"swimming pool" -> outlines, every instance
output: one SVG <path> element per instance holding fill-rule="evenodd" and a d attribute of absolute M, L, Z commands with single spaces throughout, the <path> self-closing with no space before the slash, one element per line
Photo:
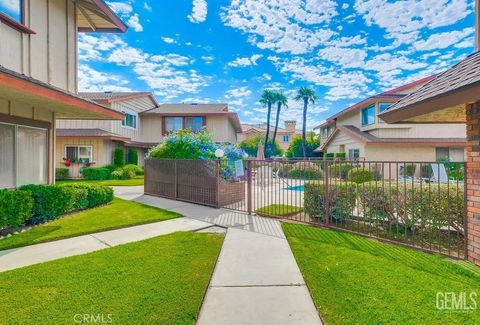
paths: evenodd
<path fill-rule="evenodd" d="M 290 186 L 284 189 L 287 189 L 285 190 L 299 191 L 303 192 L 305 188 L 304 185 L 300 185 L 298 186 Z"/>

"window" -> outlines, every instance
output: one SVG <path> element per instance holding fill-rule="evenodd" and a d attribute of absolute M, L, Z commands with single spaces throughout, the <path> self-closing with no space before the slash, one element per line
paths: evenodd
<path fill-rule="evenodd" d="M 189 129 L 194 132 L 201 131 L 204 127 L 204 122 L 205 122 L 203 117 L 197 117 L 199 116 L 195 117 L 186 117 L 185 120 L 185 128 L 188 129 Z"/>
<path fill-rule="evenodd" d="M 359 158 L 360 156 L 359 149 L 349 149 L 348 152 L 348 159 L 350 160 L 354 160 Z"/>
<path fill-rule="evenodd" d="M 380 103 L 379 102 L 378 107 L 380 113 L 384 111 L 389 108 L 392 104 L 393 103 Z"/>
<path fill-rule="evenodd" d="M 362 126 L 374 124 L 375 122 L 375 107 L 376 106 L 372 105 L 362 110 Z"/>
<path fill-rule="evenodd" d="M 0 156 L 0 188 L 11 188 L 21 186 L 27 184 L 45 184 L 48 180 L 48 129 L 35 128 L 17 125 L 0 123 L 0 152 L 3 152 Z"/>
<path fill-rule="evenodd" d="M 66 159 L 71 161 L 72 162 L 85 163 L 89 163 L 93 161 L 92 151 L 92 146 L 75 146 L 67 145 L 65 148 L 65 157 Z"/>
<path fill-rule="evenodd" d="M 14 20 L 17 22 L 22 23 L 23 21 L 22 8 L 23 0 L 9 0 L 5 1 L 0 1 L 0 13 L 5 15 Z"/>
<path fill-rule="evenodd" d="M 322 129 L 322 137 L 324 138 L 328 138 L 328 137 L 330 134 L 330 126 L 328 126 Z"/>
<path fill-rule="evenodd" d="M 189 129 L 194 132 L 200 131 L 205 127 L 206 121 L 205 117 L 200 116 L 184 117 L 172 117 L 166 116 L 168 117 L 164 117 L 164 125 L 165 127 L 164 134 L 171 132 L 177 131 L 183 129 Z"/>
<path fill-rule="evenodd" d="M 462 162 L 466 159 L 465 158 L 464 148 L 460 147 L 437 147 L 436 150 L 436 160 L 439 161 L 444 161 L 446 160 L 452 162 Z"/>
<path fill-rule="evenodd" d="M 122 126 L 132 128 L 136 128 L 137 126 L 137 116 L 134 114 L 129 113 L 127 112 L 123 112 L 124 114 L 124 118 L 122 121 Z"/>
<path fill-rule="evenodd" d="M 283 142 L 289 142 L 289 135 L 284 135 L 283 138 Z"/>

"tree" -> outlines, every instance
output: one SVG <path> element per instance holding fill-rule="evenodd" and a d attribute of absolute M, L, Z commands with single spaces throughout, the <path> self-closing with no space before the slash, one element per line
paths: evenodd
<path fill-rule="evenodd" d="M 259 133 L 247 139 L 243 140 L 240 144 L 240 148 L 246 152 L 250 157 L 256 157 L 258 149 L 260 142 L 262 142 L 263 144 L 264 139 L 263 138 L 263 134 Z M 281 156 L 283 152 L 282 151 L 278 143 L 279 142 L 274 142 L 274 143 L 270 151 L 273 156 Z"/>
<path fill-rule="evenodd" d="M 287 97 L 284 94 L 277 92 L 275 94 L 275 101 L 277 105 L 277 110 L 276 115 L 275 126 L 273 135 L 272 140 L 272 148 L 271 148 L 273 151 L 273 144 L 275 143 L 276 139 L 277 132 L 278 130 L 279 118 L 282 106 L 286 108 L 288 108 L 288 101 Z"/>
<path fill-rule="evenodd" d="M 320 138 L 312 132 L 309 132 L 307 136 L 306 143 L 306 154 L 303 154 L 303 142 L 301 136 L 296 136 L 292 141 L 285 155 L 289 158 L 310 157 L 320 156 L 313 151 L 320 146 Z"/>
<path fill-rule="evenodd" d="M 262 105 L 267 107 L 267 119 L 266 128 L 265 141 L 264 154 L 267 159 L 269 157 L 269 153 L 267 149 L 269 146 L 268 142 L 269 138 L 270 126 L 270 120 L 272 104 L 275 102 L 276 94 L 272 91 L 267 89 L 263 91 L 262 95 L 259 101 Z"/>
<path fill-rule="evenodd" d="M 302 138 L 302 144 L 303 154 L 305 157 L 307 153 L 306 150 L 306 121 L 308 106 L 309 103 L 313 104 L 317 98 L 313 89 L 306 87 L 301 87 L 298 91 L 296 96 L 294 99 L 297 101 L 303 101 L 304 106 L 303 111 L 303 115 Z"/>

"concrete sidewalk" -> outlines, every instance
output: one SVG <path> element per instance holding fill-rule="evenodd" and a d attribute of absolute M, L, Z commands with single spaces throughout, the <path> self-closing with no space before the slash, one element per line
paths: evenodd
<path fill-rule="evenodd" d="M 240 229 L 229 228 L 210 284 L 199 317 L 198 324 L 321 324 L 320 318 L 286 239 Z"/>
<path fill-rule="evenodd" d="M 23 247 L 0 251 L 0 272 L 35 264 L 71 256 L 83 254 L 98 250 L 119 245 L 164 235 L 178 231 L 192 231 L 197 230 L 211 226 L 211 224 L 197 220 L 188 218 L 178 218 L 154 223 L 86 235 L 50 242 Z"/>

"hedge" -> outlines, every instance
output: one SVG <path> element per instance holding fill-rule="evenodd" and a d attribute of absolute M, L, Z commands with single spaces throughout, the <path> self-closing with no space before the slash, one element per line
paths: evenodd
<path fill-rule="evenodd" d="M 82 174 L 84 179 L 89 180 L 106 180 L 110 178 L 111 171 L 107 168 L 103 167 L 87 167 L 82 170 Z"/>
<path fill-rule="evenodd" d="M 76 184 L 55 185 L 26 185 L 15 191 L 0 190 L 0 229 L 13 228 L 23 225 L 36 224 L 55 219 L 67 213 L 94 207 L 103 204 L 105 204 L 113 200 L 113 191 L 110 187 Z"/>
<path fill-rule="evenodd" d="M 317 183 L 305 183 L 304 206 L 305 212 L 312 217 L 317 219 L 322 222 L 326 222 L 325 209 L 326 211 L 325 203 L 327 203 L 330 208 L 330 215 L 336 220 L 341 220 L 350 217 L 355 206 L 357 195 L 356 190 L 357 184 L 349 182 L 333 183 L 329 184 L 329 191 L 328 202 L 326 202 L 325 193 L 325 185 L 321 182 Z"/>
<path fill-rule="evenodd" d="M 33 207 L 34 201 L 32 197 L 30 192 L 21 190 L 14 191 L 4 190 L 0 190 L 0 229 L 12 227 L 18 227 L 25 223 L 31 216 L 31 212 Z"/>
<path fill-rule="evenodd" d="M 373 172 L 366 168 L 358 167 L 354 167 L 356 168 L 349 169 L 347 177 L 348 181 L 350 181 L 358 184 L 360 183 L 369 182 L 374 180 L 375 176 L 374 172 Z"/>
<path fill-rule="evenodd" d="M 382 229 L 395 229 L 399 224 L 402 229 L 412 230 L 414 227 L 416 232 L 433 234 L 450 226 L 460 233 L 464 233 L 464 192 L 462 186 L 443 185 L 413 184 L 405 185 L 394 182 L 383 181 L 377 182 L 373 181 L 360 184 L 349 182 L 329 183 L 330 196 L 328 202 L 332 218 L 339 221 L 344 218 L 351 219 L 354 207 L 358 201 L 359 212 L 366 218 L 375 221 L 377 225 L 383 224 Z M 325 188 L 323 183 L 305 183 L 304 206 L 305 212 L 313 218 L 325 222 Z"/>
<path fill-rule="evenodd" d="M 69 178 L 69 169 L 67 168 L 56 168 L 55 171 L 55 179 L 58 180 L 65 179 Z"/>

